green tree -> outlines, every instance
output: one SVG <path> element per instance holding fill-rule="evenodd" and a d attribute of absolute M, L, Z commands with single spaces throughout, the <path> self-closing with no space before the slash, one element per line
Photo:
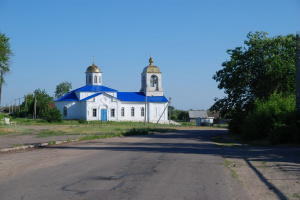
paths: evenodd
<path fill-rule="evenodd" d="M 20 112 L 16 111 L 14 115 L 20 117 L 24 117 L 31 116 L 32 113 L 28 113 L 29 109 L 31 105 L 31 103 L 32 105 L 34 101 L 34 97 L 33 94 L 26 94 L 28 95 L 24 95 L 24 100 L 20 106 Z"/>
<path fill-rule="evenodd" d="M 11 50 L 10 47 L 9 38 L 6 37 L 4 33 L 3 35 L 0 31 L 0 68 L 1 72 L 0 79 L 0 105 L 1 105 L 2 87 L 3 84 L 5 83 L 4 76 L 10 70 L 9 65 L 9 61 L 11 56 L 13 55 Z"/>
<path fill-rule="evenodd" d="M 272 93 L 282 93 L 283 97 L 295 92 L 295 36 L 292 34 L 285 36 L 267 37 L 268 33 L 264 32 L 250 32 L 247 36 L 247 40 L 244 41 L 245 46 L 238 47 L 226 51 L 230 56 L 230 60 L 223 62 L 222 65 L 223 69 L 217 71 L 213 78 L 215 81 L 219 82 L 218 87 L 219 89 L 223 89 L 226 95 L 223 99 L 215 99 L 215 104 L 209 109 L 219 111 L 222 116 L 226 116 L 232 119 L 231 124 L 233 126 L 228 125 L 231 132 L 240 132 L 242 130 L 235 125 L 241 124 L 249 111 L 253 110 L 255 101 L 258 97 L 261 100 L 267 100 Z"/>
<path fill-rule="evenodd" d="M 69 93 L 72 88 L 72 84 L 70 82 L 64 81 L 66 82 L 61 82 L 60 84 L 56 86 L 55 95 L 56 98 L 59 98 L 68 93 Z"/>
<path fill-rule="evenodd" d="M 29 113 L 33 114 L 34 110 L 34 99 L 35 97 L 37 101 L 36 106 L 36 114 L 37 118 L 45 118 L 49 108 L 50 103 L 54 100 L 53 97 L 49 96 L 45 90 L 37 89 L 34 91 L 34 95 L 33 100 L 30 104 L 29 109 Z"/>

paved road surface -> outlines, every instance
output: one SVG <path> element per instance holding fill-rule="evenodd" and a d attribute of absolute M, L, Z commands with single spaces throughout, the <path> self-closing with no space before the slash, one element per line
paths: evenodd
<path fill-rule="evenodd" d="M 222 131 L 203 131 L 191 130 L 177 132 L 134 137 L 114 138 L 56 146 L 30 151 L 0 155 L 0 162 L 2 169 L 0 176 L 0 200 L 20 199 L 141 199 L 146 200 L 173 199 L 196 199 L 211 200 L 248 199 L 243 188 L 236 180 L 232 178 L 229 170 L 220 164 L 225 160 L 216 153 L 222 150 L 210 142 L 210 137 L 225 133 Z"/>

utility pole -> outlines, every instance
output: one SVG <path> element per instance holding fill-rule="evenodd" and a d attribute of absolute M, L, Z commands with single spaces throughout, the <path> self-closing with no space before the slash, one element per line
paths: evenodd
<path fill-rule="evenodd" d="M 299 30 L 296 34 L 296 108 L 299 112 L 300 110 L 300 72 L 299 55 Z"/>
<path fill-rule="evenodd" d="M 144 125 L 146 125 L 147 117 L 147 85 L 146 83 L 145 92 L 145 109 L 144 116 L 145 114 L 144 119 Z"/>
<path fill-rule="evenodd" d="M 169 108 L 168 106 L 169 114 L 169 123 L 170 125 L 171 117 L 171 111 L 170 107 L 171 101 L 171 97 L 169 97 Z"/>
<path fill-rule="evenodd" d="M 25 116 L 26 118 L 27 105 L 27 100 L 26 95 L 24 95 L 25 103 Z"/>
<path fill-rule="evenodd" d="M 14 107 L 15 113 L 17 111 L 16 104 L 16 100 L 18 99 L 14 99 L 15 103 L 14 102 Z"/>
<path fill-rule="evenodd" d="M 36 105 L 37 101 L 36 97 L 37 93 L 35 93 L 34 102 L 34 110 L 33 119 L 36 120 Z"/>

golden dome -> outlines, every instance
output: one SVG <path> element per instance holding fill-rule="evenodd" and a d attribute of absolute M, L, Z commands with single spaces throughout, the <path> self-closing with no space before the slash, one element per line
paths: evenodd
<path fill-rule="evenodd" d="M 101 73 L 100 68 L 94 64 L 94 61 L 93 64 L 87 68 L 86 73 Z"/>
<path fill-rule="evenodd" d="M 153 65 L 152 62 L 153 64 L 153 59 L 151 55 L 149 61 L 150 65 L 144 68 L 143 73 L 161 73 L 158 67 Z"/>

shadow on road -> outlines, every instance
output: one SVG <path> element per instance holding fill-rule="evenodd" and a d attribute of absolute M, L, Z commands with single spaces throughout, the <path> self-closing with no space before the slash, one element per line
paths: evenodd
<path fill-rule="evenodd" d="M 90 150 L 98 150 L 129 151 L 134 151 L 156 153 L 172 153 L 176 154 L 180 153 L 185 154 L 204 154 L 221 156 L 225 158 L 234 158 L 243 159 L 248 165 L 268 188 L 272 189 L 279 199 L 288 199 L 284 194 L 264 177 L 256 167 L 251 164 L 251 161 L 282 162 L 280 163 L 287 163 L 280 165 L 286 173 L 290 173 L 298 177 L 300 176 L 300 147 L 244 147 L 240 148 L 228 147 L 217 147 L 211 140 L 211 138 L 222 134 L 227 134 L 227 131 L 223 130 L 182 130 L 174 133 L 160 134 L 137 136 L 132 136 L 130 137 L 150 138 L 157 142 L 147 142 L 147 141 L 140 143 L 109 143 L 102 140 L 101 146 L 98 144 L 94 146 L 82 146 L 84 144 L 68 146 L 48 146 L 43 148 L 59 149 Z M 94 140 L 93 143 L 97 143 Z"/>

